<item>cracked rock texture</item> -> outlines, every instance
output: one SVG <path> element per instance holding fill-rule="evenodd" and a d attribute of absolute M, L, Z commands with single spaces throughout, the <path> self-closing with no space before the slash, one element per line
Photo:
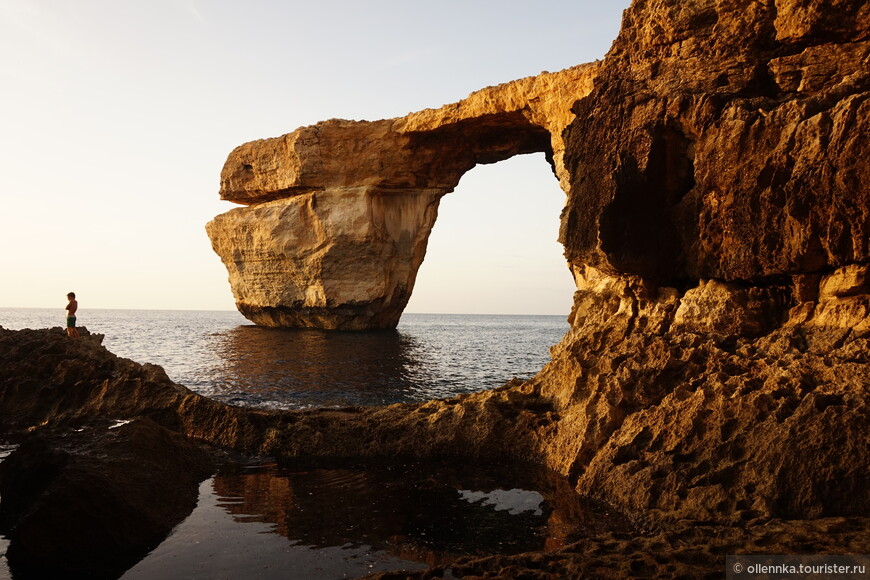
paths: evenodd
<path fill-rule="evenodd" d="M 870 232 L 867 152 L 870 7 L 861 2 L 783 0 L 774 2 L 707 1 L 701 2 L 637 1 L 625 14 L 622 30 L 599 71 L 593 92 L 573 107 L 577 117 L 566 132 L 566 166 L 571 175 L 568 207 L 562 223 L 562 240 L 571 264 L 588 265 L 616 274 L 636 274 L 666 285 L 694 284 L 708 278 L 758 284 L 775 277 L 827 273 L 835 268 L 870 261 Z"/>
<path fill-rule="evenodd" d="M 560 235 L 570 267 L 592 266 L 608 273 L 636 275 L 681 289 L 707 279 L 755 284 L 781 276 L 824 274 L 835 268 L 870 261 L 866 151 L 868 62 L 867 6 L 855 1 L 787 1 L 752 3 L 708 0 L 703 2 L 637 1 L 625 14 L 622 31 L 604 61 L 486 88 L 455 104 L 378 122 L 330 120 L 279 137 L 244 144 L 231 153 L 221 175 L 221 198 L 248 205 L 217 217 L 206 228 L 226 267 L 239 310 L 259 325 L 351 329 L 395 327 L 411 293 L 442 195 L 452 191 L 464 173 L 479 163 L 493 163 L 521 153 L 545 152 L 568 198 Z"/>

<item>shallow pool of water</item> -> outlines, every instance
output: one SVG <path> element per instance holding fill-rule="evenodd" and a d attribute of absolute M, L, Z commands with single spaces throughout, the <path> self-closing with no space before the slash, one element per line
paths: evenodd
<path fill-rule="evenodd" d="M 283 465 L 261 462 L 230 465 L 201 485 L 198 505 L 164 542 L 122 577 L 126 579 L 229 578 L 355 578 L 376 571 L 421 569 L 446 565 L 461 555 L 511 554 L 520 552 L 557 549 L 575 540 L 582 532 L 627 529 L 627 524 L 619 515 L 577 496 L 562 476 L 527 466 L 397 462 Z"/>

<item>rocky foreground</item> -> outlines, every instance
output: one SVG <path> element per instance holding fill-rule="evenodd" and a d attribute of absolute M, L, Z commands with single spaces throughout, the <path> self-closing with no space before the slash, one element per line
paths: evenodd
<path fill-rule="evenodd" d="M 860 0 L 779 0 L 772 2 L 637 0 L 625 14 L 622 30 L 605 61 L 570 71 L 573 84 L 557 99 L 537 99 L 547 107 L 507 115 L 511 86 L 471 96 L 465 104 L 412 115 L 402 122 L 417 129 L 396 137 L 397 120 L 379 126 L 385 135 L 433 155 L 468 131 L 459 168 L 538 148 L 549 151 L 568 198 L 560 235 L 577 285 L 569 333 L 552 350 L 552 361 L 533 379 L 486 392 L 412 405 L 295 412 L 263 412 L 221 405 L 172 383 L 159 367 L 116 358 L 90 336 L 76 342 L 58 330 L 0 332 L 0 431 L 25 438 L 21 448 L 0 465 L 0 527 L 11 540 L 8 558 L 19 569 L 56 570 L 74 560 L 47 535 L 54 525 L 74 535 L 89 525 L 111 525 L 115 512 L 155 521 L 122 559 L 101 555 L 118 570 L 189 511 L 191 490 L 218 454 L 230 451 L 286 457 L 429 457 L 522 459 L 563 473 L 577 492 L 612 505 L 634 522 L 636 533 L 594 535 L 557 552 L 459 560 L 448 572 L 461 577 L 537 578 L 658 576 L 721 577 L 728 553 L 870 553 L 870 176 L 866 138 L 870 89 L 870 5 Z M 360 318 L 388 327 L 403 306 L 421 256 L 419 231 L 390 226 L 389 217 L 424 215 L 452 183 L 449 179 L 420 199 L 407 190 L 387 204 L 392 180 L 374 185 L 385 190 L 354 200 L 339 178 L 325 164 L 290 164 L 283 175 L 270 142 L 243 147 L 228 161 L 225 189 L 250 205 L 210 227 L 213 243 L 244 282 L 234 287 L 242 309 L 261 322 L 353 327 Z M 370 249 L 365 232 L 396 241 L 404 262 L 391 262 L 388 282 L 377 281 L 386 249 L 371 262 L 370 277 L 331 282 L 309 264 L 332 276 L 348 263 L 339 253 L 324 261 L 333 215 L 341 227 L 374 216 L 377 228 L 337 239 L 357 250 Z M 137 462 L 154 472 L 175 501 L 155 515 L 133 497 L 148 491 L 130 484 Z M 328 150 L 348 124 L 331 122 L 278 140 L 287 151 Z M 63 495 L 70 485 L 97 491 L 114 508 L 85 514 Z M 260 275 L 284 260 L 310 282 L 308 294 Z M 570 113 L 553 125 L 533 122 L 574 89 Z M 518 82 L 524 94 L 556 92 L 552 76 Z M 190 459 L 187 477 L 176 477 L 177 462 L 154 460 L 153 448 Z M 385 289 L 393 302 L 359 298 L 369 286 Z M 301 230 L 287 230 L 288 214 L 312 217 Z M 298 244 L 313 251 L 308 266 L 291 255 Z M 313 203 L 333 185 L 346 196 Z M 246 254 L 245 239 L 266 243 Z M 437 577 L 447 572 L 434 568 L 415 577 Z M 296 174 L 328 181 L 295 182 Z M 116 419 L 133 421 L 110 430 Z M 475 107 L 489 112 L 475 121 Z"/>
<path fill-rule="evenodd" d="M 742 289 L 704 287 L 678 301 L 669 293 L 639 300 L 605 292 L 606 279 L 583 296 L 596 306 L 585 310 L 587 335 L 570 334 L 553 351 L 554 360 L 536 378 L 481 393 L 411 405 L 298 412 L 266 412 L 222 405 L 171 382 L 161 368 L 116 357 L 85 331 L 82 340 L 69 339 L 62 330 L 0 330 L 0 430 L 23 442 L 0 467 L 0 532 L 12 540 L 7 556 L 13 571 L 29 578 L 49 575 L 115 577 L 154 547 L 195 505 L 197 485 L 229 451 L 287 457 L 437 457 L 533 460 L 566 474 L 577 492 L 610 503 L 634 522 L 637 532 L 597 534 L 556 552 L 460 559 L 448 568 L 458 577 L 539 578 L 661 576 L 720 577 L 728 553 L 869 553 L 870 437 L 870 331 L 804 321 L 806 311 L 867 318 L 870 295 L 848 270 L 823 280 L 843 293 L 792 310 L 799 318 L 754 338 L 736 337 L 731 330 L 746 315 Z M 729 307 L 689 328 L 680 316 L 707 304 L 713 291 L 730 293 Z M 384 577 L 440 578 L 442 568 Z"/>
<path fill-rule="evenodd" d="M 822 294 L 796 308 L 786 323 L 751 338 L 735 334 L 735 329 L 758 324 L 745 288 L 706 284 L 678 299 L 670 292 L 650 293 L 639 285 L 630 294 L 607 278 L 590 279 L 590 289 L 578 296 L 585 333 L 571 332 L 553 351 L 553 360 L 536 378 L 485 392 L 412 405 L 299 412 L 264 412 L 223 405 L 170 382 L 161 368 L 116 357 L 101 346 L 98 336 L 71 340 L 60 330 L 0 330 L 0 430 L 24 439 L 20 449 L 0 465 L 0 530 L 12 540 L 7 558 L 15 571 L 36 574 L 93 574 L 96 561 L 105 578 L 117 575 L 154 547 L 194 506 L 198 484 L 227 450 L 284 457 L 437 457 L 533 460 L 566 474 L 577 492 L 609 503 L 632 520 L 638 532 L 594 535 L 557 552 L 459 560 L 449 572 L 460 577 L 721 576 L 726 553 L 869 553 L 870 333 L 866 327 L 870 308 L 866 269 L 847 268 L 821 279 Z M 420 578 L 440 577 L 441 568 L 411 575 Z"/>

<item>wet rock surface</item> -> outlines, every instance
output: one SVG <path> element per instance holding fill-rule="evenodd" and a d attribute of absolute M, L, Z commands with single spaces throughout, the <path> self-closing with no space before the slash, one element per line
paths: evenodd
<path fill-rule="evenodd" d="M 373 574 L 366 578 L 384 580 L 399 578 L 421 580 L 440 578 L 497 579 L 630 578 L 702 578 L 717 579 L 725 577 L 724 554 L 866 553 L 868 545 L 865 520 L 834 518 L 808 521 L 772 521 L 746 528 L 711 526 L 685 522 L 657 534 L 634 534 L 614 533 L 589 536 L 559 551 L 484 558 L 461 558 L 449 566 L 415 573 Z"/>

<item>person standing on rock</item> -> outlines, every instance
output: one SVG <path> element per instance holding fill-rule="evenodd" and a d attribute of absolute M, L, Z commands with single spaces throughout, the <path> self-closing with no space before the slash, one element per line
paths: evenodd
<path fill-rule="evenodd" d="M 67 315 L 67 323 L 66 330 L 69 337 L 79 337 L 79 334 L 76 328 L 76 316 L 75 316 L 78 306 L 75 293 L 71 292 L 67 294 L 68 301 L 69 301 L 66 307 Z"/>

